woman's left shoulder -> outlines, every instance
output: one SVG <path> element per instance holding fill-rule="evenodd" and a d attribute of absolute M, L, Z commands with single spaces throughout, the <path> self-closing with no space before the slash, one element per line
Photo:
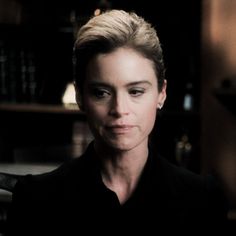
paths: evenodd
<path fill-rule="evenodd" d="M 204 197 L 208 196 L 214 198 L 218 196 L 224 197 L 224 190 L 222 184 L 216 176 L 209 174 L 204 175 L 199 173 L 196 173 L 183 167 L 178 166 L 170 162 L 162 157 L 160 157 L 159 162 L 161 168 L 162 175 L 166 182 L 172 187 L 173 191 L 180 193 L 194 195 L 192 196 Z"/>

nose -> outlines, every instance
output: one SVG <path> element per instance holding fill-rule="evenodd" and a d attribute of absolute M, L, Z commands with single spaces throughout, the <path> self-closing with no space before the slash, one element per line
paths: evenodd
<path fill-rule="evenodd" d="M 125 97 L 124 95 L 120 94 L 116 94 L 112 100 L 111 103 L 110 112 L 109 110 L 110 115 L 117 117 L 122 117 L 124 115 L 128 115 L 129 113 L 129 108 L 128 101 Z"/>

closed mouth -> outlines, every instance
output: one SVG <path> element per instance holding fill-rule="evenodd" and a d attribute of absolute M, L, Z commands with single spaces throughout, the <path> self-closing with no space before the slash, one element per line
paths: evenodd
<path fill-rule="evenodd" d="M 112 125 L 110 126 L 106 126 L 107 129 L 113 133 L 117 134 L 121 134 L 129 132 L 134 126 L 132 125 Z"/>

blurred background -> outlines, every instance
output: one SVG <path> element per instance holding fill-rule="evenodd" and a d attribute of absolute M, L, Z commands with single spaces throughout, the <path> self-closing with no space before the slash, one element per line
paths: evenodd
<path fill-rule="evenodd" d="M 74 102 L 73 91 L 71 84 L 73 80 L 72 57 L 73 44 L 77 30 L 93 15 L 108 9 L 122 9 L 136 12 L 154 25 L 157 31 L 163 48 L 165 63 L 167 68 L 166 77 L 168 82 L 167 93 L 167 101 L 162 111 L 158 116 L 152 136 L 152 142 L 161 154 L 176 164 L 201 174 L 214 173 L 220 180 L 230 201 L 231 212 L 229 218 L 235 218 L 236 200 L 236 83 L 236 1 L 230 0 L 183 0 L 179 1 L 165 0 L 148 1 L 122 0 L 60 0 L 0 0 L 0 171 L 5 171 L 17 173 L 41 172 L 53 168 L 65 160 L 78 157 L 92 138 L 87 126 L 85 117 L 79 110 Z"/>

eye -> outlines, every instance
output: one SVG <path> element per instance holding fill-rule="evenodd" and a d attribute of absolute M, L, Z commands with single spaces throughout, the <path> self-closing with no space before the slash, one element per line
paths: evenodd
<path fill-rule="evenodd" d="M 140 96 L 145 93 L 145 89 L 141 88 L 132 88 L 129 90 L 129 94 L 133 97 L 137 97 Z"/>
<path fill-rule="evenodd" d="M 107 90 L 102 88 L 94 88 L 92 91 L 92 95 L 98 99 L 103 99 L 109 97 L 111 93 Z"/>

